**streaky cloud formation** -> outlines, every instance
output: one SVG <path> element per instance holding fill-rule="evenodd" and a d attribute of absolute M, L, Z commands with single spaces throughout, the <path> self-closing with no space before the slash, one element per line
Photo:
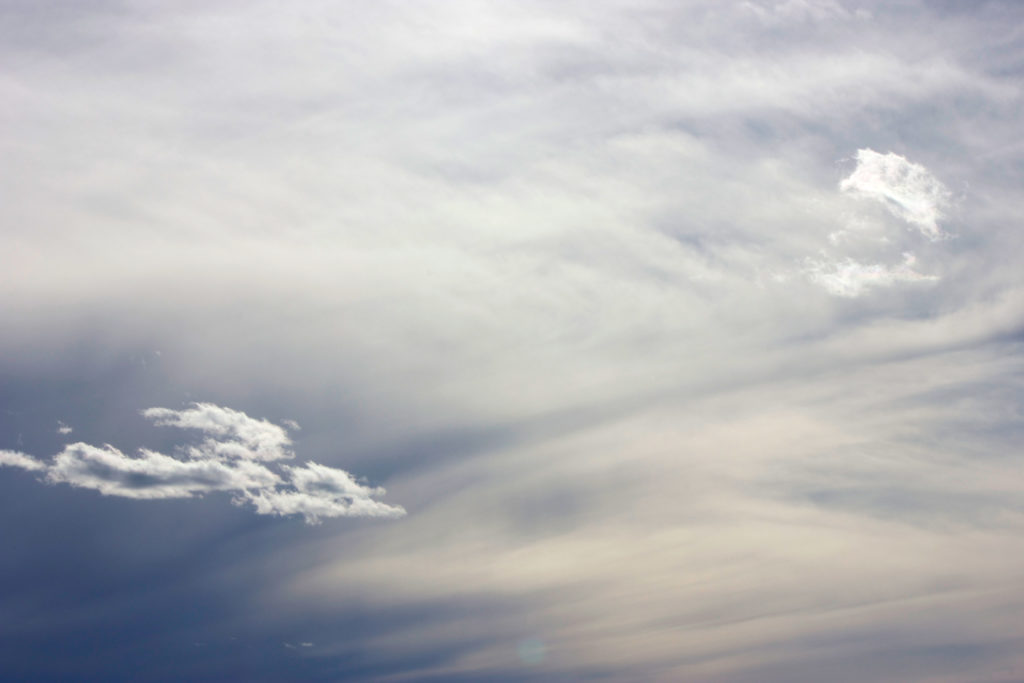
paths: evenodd
<path fill-rule="evenodd" d="M 889 286 L 901 282 L 932 282 L 938 280 L 937 276 L 919 273 L 913 269 L 916 259 L 912 253 L 904 253 L 903 263 L 892 267 L 881 264 L 865 264 L 848 257 L 844 261 L 829 263 L 810 260 L 807 271 L 810 277 L 832 294 L 843 297 L 854 298 L 863 294 L 871 288 Z"/>
<path fill-rule="evenodd" d="M 286 430 L 266 420 L 254 419 L 242 412 L 206 403 L 197 403 L 186 409 L 149 408 L 141 413 L 158 425 L 195 429 L 210 435 L 199 445 L 179 448 L 183 457 L 175 457 L 143 448 L 134 458 L 109 445 L 98 447 L 81 442 L 67 445 L 49 464 L 20 452 L 0 451 L 0 465 L 45 472 L 45 481 L 96 490 L 104 495 L 140 499 L 188 498 L 219 491 L 234 493 L 233 503 L 240 505 L 251 503 L 258 514 L 286 516 L 300 513 L 310 525 L 332 517 L 401 517 L 405 512 L 403 508 L 372 499 L 386 494 L 384 488 L 361 485 L 346 471 L 310 462 L 302 467 L 281 466 L 281 475 L 263 463 L 295 457 Z"/>
<path fill-rule="evenodd" d="M 858 150 L 856 156 L 857 166 L 853 173 L 840 183 L 840 189 L 844 192 L 881 202 L 894 215 L 911 224 L 930 240 L 938 240 L 945 236 L 937 222 L 943 217 L 950 200 L 950 191 L 923 166 L 909 161 L 905 157 L 891 152 L 884 154 L 866 148 Z"/>

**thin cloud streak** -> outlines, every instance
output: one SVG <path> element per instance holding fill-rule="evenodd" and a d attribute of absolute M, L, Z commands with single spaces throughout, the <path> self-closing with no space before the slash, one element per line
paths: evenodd
<path fill-rule="evenodd" d="M 890 286 L 902 282 L 912 283 L 931 282 L 937 280 L 938 276 L 921 274 L 912 269 L 916 260 L 913 254 L 905 253 L 902 264 L 894 267 L 889 267 L 882 264 L 865 264 L 849 259 L 829 264 L 812 260 L 806 269 L 812 279 L 822 285 L 827 291 L 838 296 L 854 298 L 873 288 Z"/>

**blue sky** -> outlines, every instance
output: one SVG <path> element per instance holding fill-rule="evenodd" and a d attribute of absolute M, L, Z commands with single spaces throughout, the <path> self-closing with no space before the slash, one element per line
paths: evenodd
<path fill-rule="evenodd" d="M 1015 2 L 755 0 L 733 2 L 425 0 L 421 2 L 0 3 L 0 316 L 0 678 L 16 680 L 858 681 L 1024 681 L 1023 281 L 1021 264 L 1024 164 L 1021 126 L 1024 7 Z"/>

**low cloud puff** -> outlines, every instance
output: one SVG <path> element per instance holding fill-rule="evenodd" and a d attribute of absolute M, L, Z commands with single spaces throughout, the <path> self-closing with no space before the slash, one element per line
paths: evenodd
<path fill-rule="evenodd" d="M 15 467 L 32 471 L 36 471 L 46 469 L 46 465 L 42 462 L 34 458 L 23 453 L 7 450 L 0 450 L 0 466 Z"/>
<path fill-rule="evenodd" d="M 948 206 L 950 194 L 946 187 L 924 167 L 892 152 L 884 154 L 865 148 L 857 151 L 857 168 L 838 185 L 840 191 L 851 196 L 879 201 L 893 215 L 911 225 L 922 235 L 933 242 L 947 237 L 938 224 Z M 806 259 L 803 273 L 835 297 L 856 298 L 875 288 L 893 286 L 899 283 L 926 283 L 938 281 L 940 276 L 918 272 L 915 268 L 917 258 L 911 251 L 903 251 L 901 263 L 890 265 L 892 256 L 884 246 L 892 243 L 888 236 L 874 238 L 884 249 L 868 262 L 847 255 L 829 256 L 823 252 L 823 259 Z M 843 229 L 828 235 L 833 246 L 852 240 L 857 242 L 858 222 L 850 222 L 850 230 Z"/>
<path fill-rule="evenodd" d="M 405 509 L 373 499 L 385 494 L 384 488 L 361 485 L 346 471 L 308 461 L 302 467 L 278 465 L 275 471 L 265 463 L 294 458 L 287 430 L 268 421 L 251 418 L 243 412 L 200 402 L 184 410 L 151 408 L 141 412 L 157 425 L 199 430 L 207 437 L 197 446 L 180 447 L 179 458 L 142 448 L 136 456 L 129 456 L 110 445 L 99 447 L 79 442 L 68 445 L 48 463 L 18 451 L 0 451 L 0 465 L 45 473 L 45 481 L 98 490 L 101 494 L 140 499 L 188 498 L 219 491 L 232 492 L 235 505 L 252 505 L 258 514 L 288 515 L 301 514 L 307 523 L 314 524 L 327 517 L 401 517 Z"/>
<path fill-rule="evenodd" d="M 914 226 L 924 235 L 934 241 L 945 236 L 938 224 L 948 206 L 950 195 L 949 190 L 923 166 L 909 161 L 904 157 L 894 153 L 882 154 L 866 148 L 858 150 L 856 156 L 857 166 L 853 173 L 840 183 L 840 189 L 846 193 L 876 200 L 884 204 L 889 212 Z"/>

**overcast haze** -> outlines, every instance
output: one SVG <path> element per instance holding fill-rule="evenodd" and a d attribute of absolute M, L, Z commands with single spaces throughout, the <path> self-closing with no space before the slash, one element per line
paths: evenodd
<path fill-rule="evenodd" d="M 0 1 L 0 678 L 7 680 L 479 681 L 911 682 L 1024 681 L 1024 192 L 1024 5 L 1018 2 L 767 0 L 707 2 L 656 0 L 299 2 Z"/>

